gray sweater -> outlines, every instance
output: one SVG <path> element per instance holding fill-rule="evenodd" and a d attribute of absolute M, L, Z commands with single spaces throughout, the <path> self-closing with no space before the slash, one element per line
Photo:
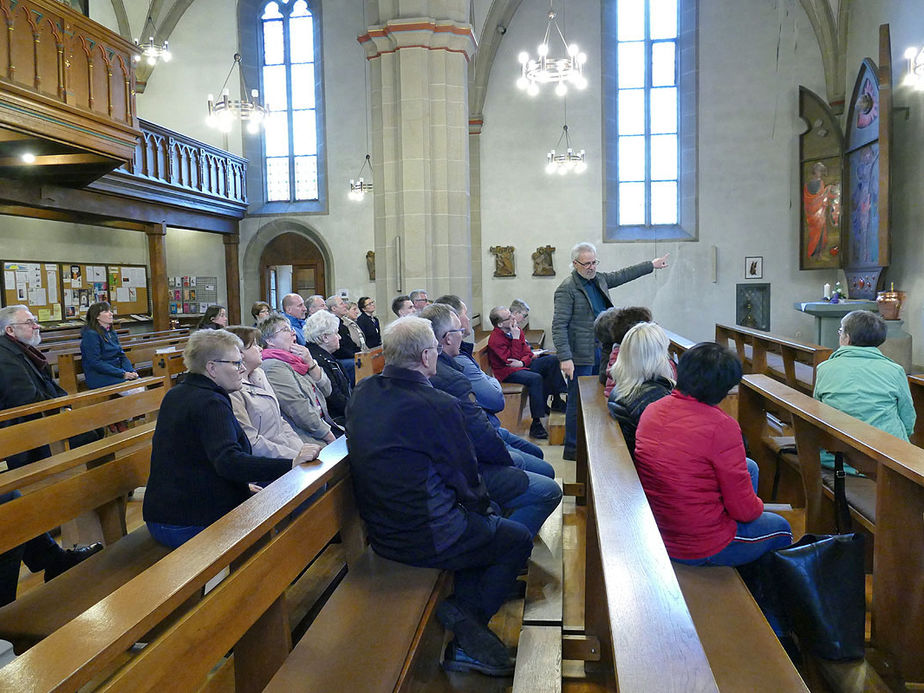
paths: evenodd
<path fill-rule="evenodd" d="M 593 365 L 595 352 L 594 322 L 596 317 L 582 277 L 574 270 L 557 288 L 554 295 L 554 313 L 552 323 L 552 336 L 559 361 L 573 360 L 576 365 Z M 653 265 L 650 260 L 633 266 L 610 272 L 598 272 L 595 279 L 607 307 L 612 307 L 607 290 L 653 272 Z"/>

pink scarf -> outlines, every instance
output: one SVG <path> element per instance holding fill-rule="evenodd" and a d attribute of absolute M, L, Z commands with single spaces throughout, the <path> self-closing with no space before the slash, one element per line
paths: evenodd
<path fill-rule="evenodd" d="M 290 365 L 295 372 L 303 376 L 308 373 L 309 368 L 302 358 L 290 352 L 281 349 L 273 348 L 265 348 L 262 353 L 263 360 L 272 359 L 278 359 Z"/>

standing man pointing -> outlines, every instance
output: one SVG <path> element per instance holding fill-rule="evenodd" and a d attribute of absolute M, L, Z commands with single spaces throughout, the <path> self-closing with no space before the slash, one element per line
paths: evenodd
<path fill-rule="evenodd" d="M 574 461 L 576 455 L 577 423 L 578 376 L 597 374 L 601 355 L 594 337 L 594 321 L 597 315 L 613 305 L 607 293 L 610 289 L 667 266 L 667 255 L 616 271 L 598 273 L 596 248 L 591 243 L 578 243 L 571 251 L 573 271 L 557 288 L 554 295 L 554 312 L 552 324 L 552 336 L 563 374 L 568 382 L 565 437 L 563 458 Z"/>

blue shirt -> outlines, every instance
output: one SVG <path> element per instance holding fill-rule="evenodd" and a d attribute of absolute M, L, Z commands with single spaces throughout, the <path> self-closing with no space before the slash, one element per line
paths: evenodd
<path fill-rule="evenodd" d="M 589 280 L 582 277 L 582 281 L 589 297 L 594 315 L 598 315 L 606 309 L 606 303 L 597 283 L 596 279 Z"/>
<path fill-rule="evenodd" d="M 282 313 L 289 321 L 295 333 L 297 343 L 305 347 L 306 344 L 303 332 L 303 327 L 307 319 L 300 319 L 287 313 Z"/>

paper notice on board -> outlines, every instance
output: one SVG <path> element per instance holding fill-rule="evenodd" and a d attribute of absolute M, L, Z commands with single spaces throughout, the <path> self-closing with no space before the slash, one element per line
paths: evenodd
<path fill-rule="evenodd" d="M 129 287 L 118 287 L 116 290 L 116 302 L 121 303 L 129 303 Z"/>
<path fill-rule="evenodd" d="M 62 318 L 61 312 L 61 308 L 60 304 L 57 304 L 52 307 L 51 314 L 51 320 L 61 320 Z"/>
<path fill-rule="evenodd" d="M 43 288 L 36 288 L 29 291 L 29 296 L 28 301 L 30 305 L 35 306 L 45 305 L 47 303 L 46 290 Z"/>
<path fill-rule="evenodd" d="M 106 271 L 105 266 L 91 266 L 86 266 L 87 281 L 93 283 L 102 283 L 106 281 L 106 276 L 105 278 Z"/>
<path fill-rule="evenodd" d="M 57 289 L 57 271 L 47 271 L 47 278 L 48 304 L 54 304 L 58 302 Z"/>
<path fill-rule="evenodd" d="M 11 271 L 4 271 L 4 284 L 7 289 L 11 290 L 15 287 L 16 283 L 15 276 L 15 272 Z"/>
<path fill-rule="evenodd" d="M 37 314 L 37 319 L 41 322 L 47 322 L 53 319 L 52 315 L 52 311 L 48 309 L 38 309 Z"/>

